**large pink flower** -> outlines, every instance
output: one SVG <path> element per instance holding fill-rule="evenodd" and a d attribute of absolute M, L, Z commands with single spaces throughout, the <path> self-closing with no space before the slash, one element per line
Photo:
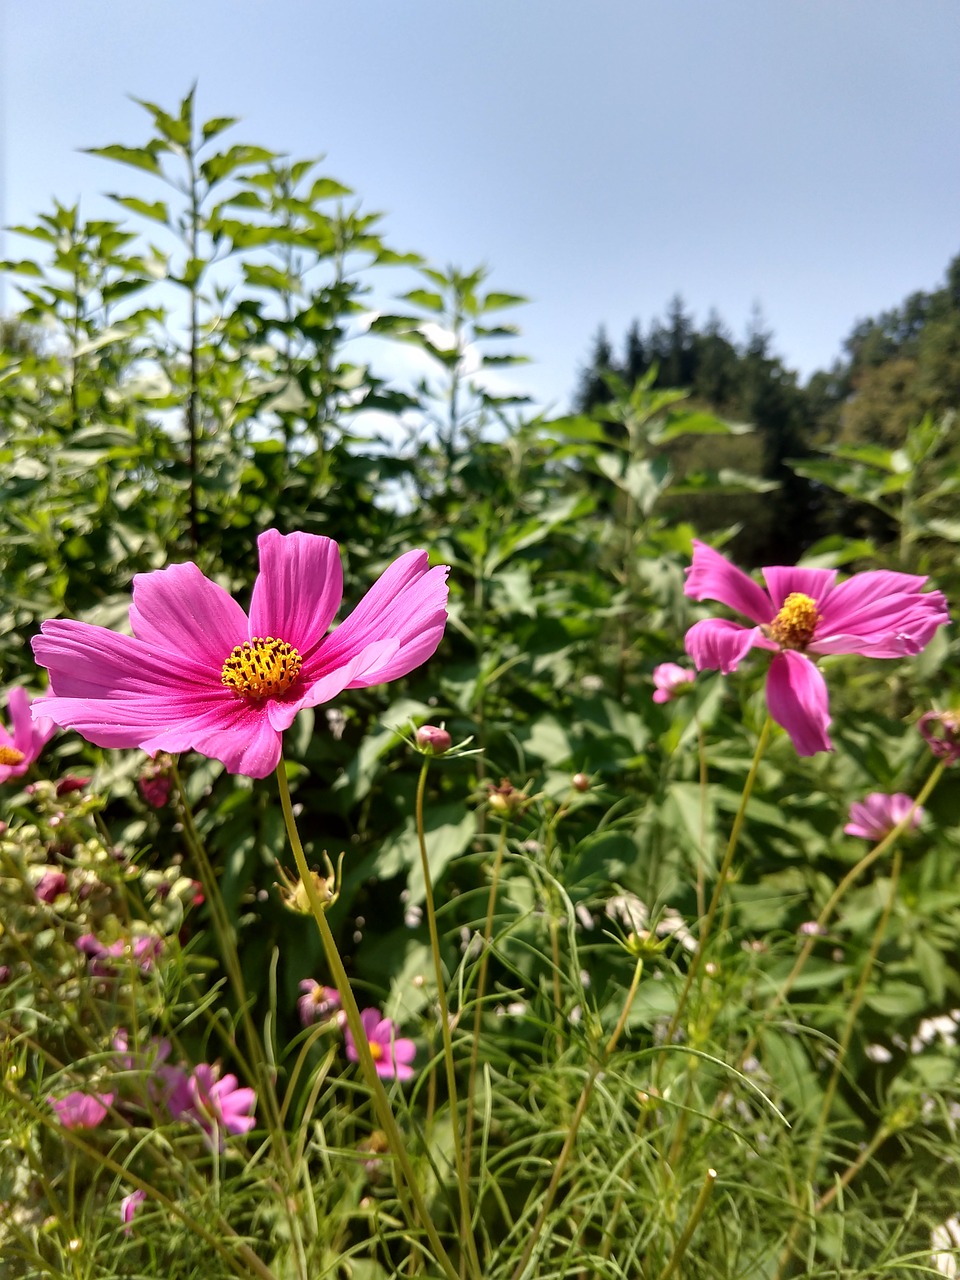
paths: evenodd
<path fill-rule="evenodd" d="M 342 624 L 327 634 L 342 599 L 342 573 L 338 545 L 329 538 L 303 533 L 283 535 L 271 529 L 259 537 L 260 572 L 253 589 L 249 617 L 229 595 L 190 562 L 135 576 L 130 620 L 133 637 L 75 620 L 46 621 L 33 642 L 36 660 L 50 672 L 50 694 L 35 701 L 35 708 L 102 747 L 140 747 L 150 754 L 193 749 L 223 762 L 230 772 L 265 777 L 279 762 L 282 736 L 300 709 L 328 701 L 345 689 L 371 686 L 406 675 L 434 653 L 444 630 L 447 566 L 428 568 L 426 551 L 410 551 L 393 562 Z"/>
<path fill-rule="evenodd" d="M 837 584 L 835 570 L 792 567 L 769 567 L 762 569 L 767 591 L 709 546 L 695 540 L 693 563 L 687 571 L 686 594 L 697 600 L 714 599 L 747 616 L 754 626 L 718 619 L 701 620 L 688 631 L 684 645 L 698 668 L 733 672 L 752 647 L 773 651 L 765 690 L 770 714 L 789 734 L 799 755 L 806 756 L 833 748 L 827 732 L 830 722 L 826 683 L 811 658 L 822 655 L 852 653 L 878 658 L 895 658 L 917 654 L 928 644 L 937 627 L 949 621 L 945 598 L 940 591 L 922 591 L 928 578 L 887 571 L 864 572 Z"/>
<path fill-rule="evenodd" d="M 43 747 L 57 729 L 53 719 L 45 716 L 31 716 L 30 699 L 25 690 L 19 686 L 11 689 L 7 699 L 7 706 L 12 728 L 12 735 L 0 724 L 0 754 L 8 759 L 0 759 L 0 783 L 6 782 L 9 778 L 22 776 L 38 757 Z"/>

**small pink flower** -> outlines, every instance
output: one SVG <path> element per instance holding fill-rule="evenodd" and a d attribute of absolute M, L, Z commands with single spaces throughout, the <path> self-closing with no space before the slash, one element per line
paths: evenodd
<path fill-rule="evenodd" d="M 114 1098 L 114 1093 L 96 1093 L 88 1094 L 82 1091 L 72 1091 L 61 1098 L 47 1097 L 49 1102 L 62 1126 L 68 1129 L 82 1129 L 95 1128 L 103 1121 Z"/>
<path fill-rule="evenodd" d="M 247 1132 L 255 1126 L 256 1095 L 253 1088 L 239 1087 L 236 1076 L 230 1073 L 220 1078 L 218 1068 L 202 1062 L 196 1066 L 189 1078 L 189 1084 L 191 1103 L 185 1114 L 197 1122 L 209 1139 L 216 1130 L 222 1150 L 224 1133 L 239 1134 Z"/>
<path fill-rule="evenodd" d="M 890 794 L 871 793 L 861 802 L 851 803 L 848 822 L 844 829 L 846 834 L 878 842 L 886 836 L 907 816 L 913 805 L 913 798 L 903 793 Z M 910 825 L 914 828 L 918 827 L 924 812 L 919 806 L 913 813 Z"/>
<path fill-rule="evenodd" d="M 146 1200 L 146 1193 L 141 1189 L 137 1189 L 121 1199 L 120 1210 L 120 1219 L 124 1226 L 124 1235 L 129 1236 L 132 1232 L 132 1224 L 137 1208 Z"/>
<path fill-rule="evenodd" d="M 323 986 L 312 979 L 304 979 L 299 984 L 299 988 L 304 994 L 300 996 L 297 1002 L 299 1015 L 302 1026 L 306 1027 L 329 1017 L 340 1005 L 340 997 L 336 988 Z"/>
<path fill-rule="evenodd" d="M 96 745 L 176 753 L 192 749 L 223 762 L 228 771 L 260 779 L 275 769 L 280 757 L 282 735 L 301 709 L 325 703 L 347 688 L 363 688 L 398 679 L 430 658 L 440 641 L 446 621 L 447 566 L 429 567 L 425 550 L 408 551 L 391 564 L 343 623 L 327 634 L 342 599 L 342 571 L 338 544 L 328 538 L 299 532 L 285 535 L 271 529 L 259 536 L 260 572 L 254 586 L 249 613 L 190 562 L 135 576 L 129 636 L 72 619 L 45 621 L 33 644 L 37 662 L 50 671 L 50 693 L 36 707 L 63 727 L 72 727 Z"/>
<path fill-rule="evenodd" d="M 131 941 L 124 939 L 119 939 L 110 944 L 103 944 L 94 934 L 84 934 L 76 939 L 75 946 L 90 958 L 90 972 L 96 976 L 107 977 L 116 976 L 116 968 L 110 963 L 111 959 L 127 959 L 137 963 L 142 973 L 149 972 L 163 948 L 163 940 L 157 936 L 141 935 Z"/>
<path fill-rule="evenodd" d="M 48 869 L 42 876 L 35 887 L 34 891 L 38 900 L 51 905 L 58 896 L 68 891 L 69 883 L 66 875 L 60 871 Z"/>
<path fill-rule="evenodd" d="M 766 590 L 710 547 L 695 540 L 693 563 L 687 570 L 686 594 L 696 600 L 713 599 L 747 616 L 753 626 L 720 619 L 700 620 L 687 633 L 684 646 L 698 668 L 732 672 L 753 647 L 773 652 L 765 687 L 770 715 L 787 731 L 801 757 L 831 749 L 827 685 L 812 658 L 832 654 L 858 654 L 879 659 L 917 655 L 929 642 L 938 627 L 949 622 L 945 599 L 940 591 L 923 591 L 928 578 L 889 571 L 864 572 L 837 584 L 835 570 L 792 567 L 764 567 Z"/>
<path fill-rule="evenodd" d="M 380 1012 L 375 1008 L 368 1008 L 361 1011 L 361 1021 L 368 1040 L 378 1075 L 385 1078 L 394 1077 L 402 1080 L 410 1078 L 415 1074 L 411 1065 L 416 1053 L 416 1045 L 411 1039 L 395 1038 L 393 1021 L 381 1017 Z M 346 1027 L 345 1034 L 347 1058 L 354 1063 L 360 1060 L 351 1031 Z"/>
<path fill-rule="evenodd" d="M 660 664 L 654 668 L 652 675 L 655 691 L 653 695 L 653 702 L 660 704 L 669 702 L 692 687 L 695 679 L 695 673 L 675 663 L 668 662 Z"/>
<path fill-rule="evenodd" d="M 25 690 L 19 686 L 10 690 L 7 700 L 8 711 L 12 728 L 12 735 L 0 724 L 0 748 L 7 748 L 5 753 L 17 758 L 8 763 L 0 762 L 0 784 L 11 778 L 22 776 L 38 757 L 43 747 L 56 731 L 55 721 L 47 716 L 31 716 L 31 701 Z"/>

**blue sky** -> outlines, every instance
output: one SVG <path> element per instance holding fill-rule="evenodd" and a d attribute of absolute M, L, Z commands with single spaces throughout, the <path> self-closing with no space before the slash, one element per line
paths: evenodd
<path fill-rule="evenodd" d="M 618 341 L 635 316 L 646 326 L 678 291 L 701 322 L 714 306 L 739 339 L 758 303 L 780 354 L 804 375 L 833 361 L 854 320 L 898 303 L 909 291 L 935 287 L 960 246 L 960 16 L 956 0 L 418 0 L 188 0 L 9 1 L 0 12 L 0 89 L 3 99 L 0 215 L 5 223 L 28 221 L 56 197 L 98 214 L 98 192 L 117 188 L 149 194 L 149 181 L 79 153 L 83 147 L 145 140 L 150 122 L 127 94 L 174 106 L 196 79 L 200 116 L 241 115 L 236 137 L 302 157 L 326 153 L 325 171 L 354 187 L 367 207 L 386 212 L 385 231 L 394 247 L 418 249 L 439 265 L 490 266 L 492 286 L 532 298 L 516 317 L 523 329 L 522 349 L 533 359 L 518 378 L 540 403 L 563 408 L 599 323 Z M 6 254 L 25 252 L 26 243 L 7 236 Z"/>

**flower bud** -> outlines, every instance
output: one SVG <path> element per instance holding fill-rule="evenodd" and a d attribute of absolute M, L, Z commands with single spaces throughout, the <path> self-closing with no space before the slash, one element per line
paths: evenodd
<path fill-rule="evenodd" d="M 589 776 L 582 772 L 578 772 L 571 778 L 571 784 L 576 791 L 583 793 L 589 790 L 590 786 L 590 780 Z"/>
<path fill-rule="evenodd" d="M 487 800 L 491 810 L 505 816 L 513 816 L 522 812 L 529 802 L 529 798 L 526 793 L 515 788 L 507 778 L 502 778 L 499 785 L 487 783 L 488 793 Z"/>
<path fill-rule="evenodd" d="M 416 745 L 424 754 L 433 755 L 440 755 L 448 751 L 453 743 L 450 735 L 444 728 L 431 725 L 423 725 L 416 730 L 415 737 Z"/>
<path fill-rule="evenodd" d="M 82 790 L 87 787 L 90 781 L 90 777 L 81 777 L 67 774 L 63 776 L 56 784 L 55 792 L 57 797 L 61 797 L 70 793 Z"/>

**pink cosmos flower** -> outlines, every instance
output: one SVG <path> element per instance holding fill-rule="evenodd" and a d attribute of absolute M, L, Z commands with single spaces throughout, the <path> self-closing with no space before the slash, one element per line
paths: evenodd
<path fill-rule="evenodd" d="M 336 988 L 323 986 L 313 979 L 308 978 L 299 982 L 299 989 L 304 993 L 297 1001 L 300 1020 L 303 1027 L 307 1027 L 328 1017 L 340 1006 L 340 997 Z"/>
<path fill-rule="evenodd" d="M 407 674 L 434 654 L 446 622 L 446 565 L 429 569 L 426 551 L 409 551 L 393 562 L 346 619 L 330 635 L 327 631 L 342 600 L 342 571 L 338 544 L 324 536 L 268 530 L 259 537 L 260 573 L 254 585 L 249 614 L 191 562 L 135 576 L 130 617 L 132 637 L 76 620 L 47 620 L 33 643 L 36 661 L 50 671 L 50 694 L 37 700 L 34 708 L 101 747 L 140 747 L 149 754 L 195 750 L 221 761 L 230 772 L 258 778 L 268 775 L 279 762 L 282 736 L 301 708 L 320 705 L 346 689 L 381 684 Z"/>
<path fill-rule="evenodd" d="M 844 829 L 846 834 L 878 842 L 890 833 L 907 815 L 913 805 L 913 798 L 903 793 L 890 794 L 871 793 L 861 802 L 851 803 L 848 822 Z M 919 806 L 913 813 L 910 825 L 914 828 L 918 827 L 924 812 Z"/>
<path fill-rule="evenodd" d="M 146 1193 L 141 1189 L 137 1189 L 121 1199 L 120 1210 L 120 1220 L 124 1225 L 123 1230 L 125 1235 L 129 1236 L 132 1232 L 132 1222 L 139 1205 L 143 1203 L 146 1198 Z"/>
<path fill-rule="evenodd" d="M 659 665 L 653 669 L 652 677 L 655 688 L 653 699 L 654 703 L 662 704 L 674 700 L 677 696 L 690 688 L 695 680 L 695 673 L 675 663 L 667 662 Z"/>
<path fill-rule="evenodd" d="M 252 1087 L 238 1087 L 237 1077 L 231 1073 L 219 1078 L 219 1068 L 202 1062 L 196 1066 L 189 1078 L 190 1104 L 184 1113 L 197 1122 L 209 1139 L 216 1130 L 221 1148 L 223 1148 L 223 1133 L 238 1134 L 247 1132 L 255 1126 L 256 1093 Z"/>
<path fill-rule="evenodd" d="M 864 572 L 837 584 L 835 570 L 792 567 L 763 568 L 767 591 L 709 546 L 695 540 L 693 563 L 687 570 L 686 594 L 697 600 L 714 599 L 748 616 L 753 626 L 720 619 L 701 620 L 688 630 L 684 643 L 697 668 L 733 672 L 752 647 L 773 651 L 766 687 L 769 713 L 789 734 L 799 755 L 808 756 L 833 747 L 827 732 L 830 722 L 826 683 L 811 658 L 829 654 L 854 653 L 877 658 L 895 658 L 917 654 L 928 644 L 937 627 L 950 621 L 942 592 L 922 590 L 928 578 L 887 571 Z"/>
<path fill-rule="evenodd" d="M 412 1040 L 404 1038 L 395 1038 L 393 1021 L 381 1017 L 380 1012 L 375 1008 L 368 1008 L 361 1011 L 361 1021 L 368 1040 L 378 1075 L 385 1078 L 395 1077 L 402 1080 L 411 1078 L 414 1074 L 411 1064 L 415 1056 L 416 1046 Z M 345 1034 L 347 1059 L 357 1063 L 359 1057 L 352 1034 L 347 1027 Z"/>
<path fill-rule="evenodd" d="M 53 718 L 41 715 L 31 718 L 30 699 L 25 689 L 17 686 L 8 693 L 7 704 L 12 730 L 12 735 L 0 724 L 0 784 L 11 778 L 22 776 L 38 757 L 43 747 L 57 729 Z"/>
<path fill-rule="evenodd" d="M 81 1091 L 72 1091 L 61 1098 L 47 1097 L 62 1127 L 69 1129 L 95 1128 L 103 1121 L 114 1098 L 114 1093 L 96 1093 L 88 1094 Z"/>

